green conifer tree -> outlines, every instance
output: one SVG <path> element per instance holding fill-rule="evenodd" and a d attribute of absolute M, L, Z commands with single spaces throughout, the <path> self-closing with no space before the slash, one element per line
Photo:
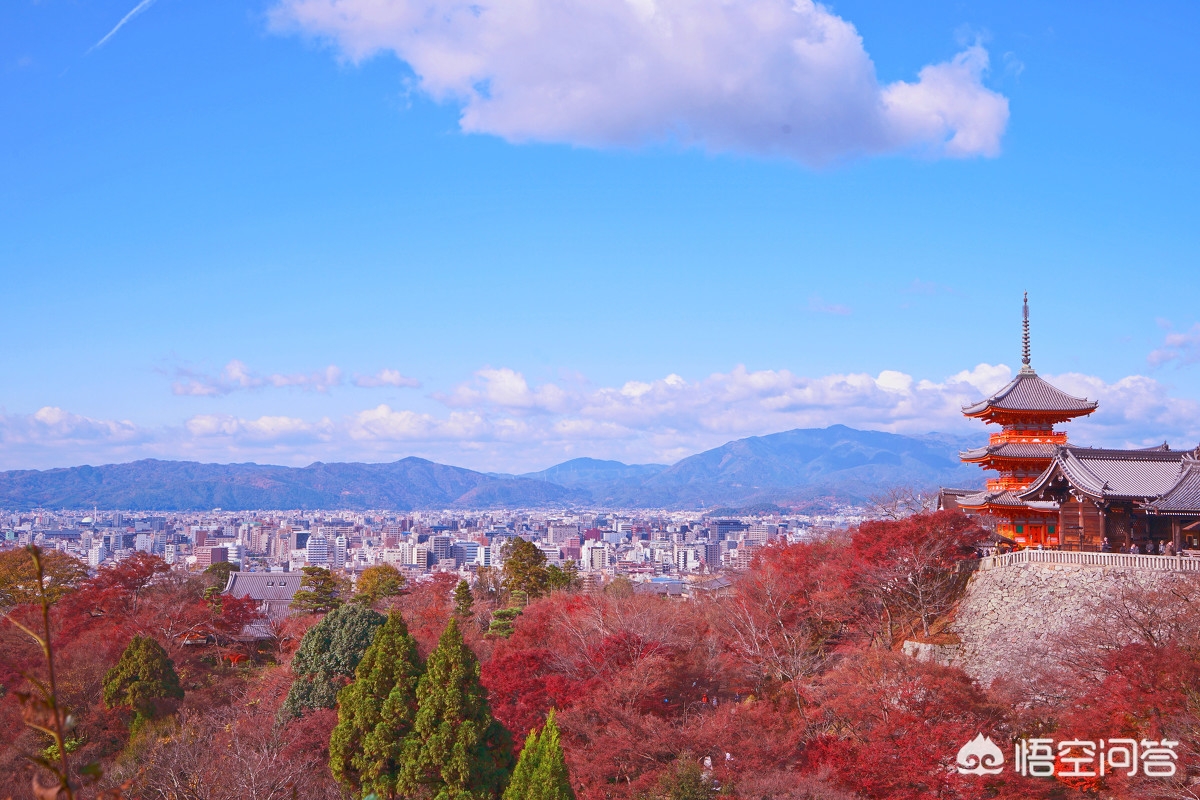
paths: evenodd
<path fill-rule="evenodd" d="M 415 640 L 410 634 L 399 612 L 392 611 L 357 666 L 355 682 L 342 689 L 338 696 L 338 724 L 332 732 L 330 744 L 330 768 L 335 778 L 353 793 L 364 796 L 373 793 L 380 798 L 394 798 L 404 738 L 411 732 L 416 712 L 416 689 L 422 669 Z"/>
<path fill-rule="evenodd" d="M 338 608 L 342 603 L 339 593 L 338 581 L 331 571 L 322 567 L 306 566 L 301 569 L 304 574 L 300 582 L 300 589 L 294 593 L 290 607 L 294 610 L 313 613 L 324 613 Z"/>
<path fill-rule="evenodd" d="M 551 708 L 542 731 L 531 731 L 513 773 L 512 778 L 504 795 L 504 800 L 575 800 L 575 794 L 571 786 L 553 710 Z"/>
<path fill-rule="evenodd" d="M 428 662 L 417 688 L 418 709 L 413 731 L 406 740 L 402 755 L 403 764 L 396 792 L 402 796 L 427 796 L 436 800 L 492 800 L 499 797 L 507 781 L 512 764 L 511 739 L 508 731 L 492 717 L 485 690 L 480 683 L 480 664 L 464 642 L 456 621 L 452 616 Z"/>
<path fill-rule="evenodd" d="M 464 578 L 457 584 L 454 595 L 455 614 L 461 618 L 466 619 L 472 615 L 473 610 L 474 598 L 470 586 Z"/>
<path fill-rule="evenodd" d="M 117 664 L 106 674 L 103 685 L 103 695 L 106 706 L 110 708 L 125 707 L 135 711 L 134 727 L 159 715 L 164 701 L 181 700 L 184 696 L 174 665 L 163 647 L 154 638 L 135 636 L 125 650 Z"/>
<path fill-rule="evenodd" d="M 385 617 L 370 609 L 357 605 L 344 605 L 331 612 L 305 634 L 291 664 L 295 677 L 281 712 L 284 718 L 298 716 L 308 710 L 335 707 L 338 690 L 348 679 L 352 679 L 358 664 L 373 640 L 377 629 L 386 623 Z"/>

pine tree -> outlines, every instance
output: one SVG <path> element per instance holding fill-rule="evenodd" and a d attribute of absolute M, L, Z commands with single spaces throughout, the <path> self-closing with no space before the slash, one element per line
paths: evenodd
<path fill-rule="evenodd" d="M 134 727 L 144 721 L 158 716 L 163 701 L 180 700 L 185 696 L 173 663 L 162 646 L 154 638 L 135 636 L 122 654 L 118 663 L 104 676 L 103 695 L 106 706 L 110 708 L 125 707 L 135 711 Z"/>
<path fill-rule="evenodd" d="M 338 724 L 332 733 L 330 743 L 330 768 L 335 778 L 353 793 L 367 795 L 372 793 L 382 798 L 394 798 L 404 737 L 411 731 L 416 712 L 416 688 L 422 670 L 415 640 L 410 634 L 399 612 L 393 611 L 376 634 L 356 670 L 356 680 L 338 694 Z"/>
<path fill-rule="evenodd" d="M 413 731 L 406 740 L 402 755 L 403 766 L 397 786 L 397 794 L 417 796 L 427 795 L 435 800 L 489 800 L 499 797 L 512 766 L 511 739 L 507 730 L 492 717 L 485 690 L 480 683 L 480 664 L 464 643 L 456 621 L 452 616 L 427 664 L 417 688 L 418 709 Z"/>
<path fill-rule="evenodd" d="M 468 618 L 472 615 L 474 600 L 472 592 L 468 582 L 464 579 L 457 584 L 454 595 L 455 610 L 455 614 L 464 619 Z"/>
<path fill-rule="evenodd" d="M 575 794 L 571 786 L 554 714 L 551 708 L 542 731 L 531 731 L 513 773 L 512 778 L 504 795 L 504 800 L 575 800 Z"/>
<path fill-rule="evenodd" d="M 550 577 L 545 565 L 547 560 L 546 554 L 530 541 L 521 538 L 511 539 L 505 547 L 503 570 L 505 588 L 510 592 L 522 591 L 526 593 L 530 599 L 535 599 L 547 592 Z"/>
<path fill-rule="evenodd" d="M 338 581 L 331 571 L 322 567 L 306 566 L 302 568 L 304 576 L 301 580 L 299 590 L 295 592 L 290 606 L 293 610 L 320 613 L 331 611 L 343 604 L 338 592 Z"/>

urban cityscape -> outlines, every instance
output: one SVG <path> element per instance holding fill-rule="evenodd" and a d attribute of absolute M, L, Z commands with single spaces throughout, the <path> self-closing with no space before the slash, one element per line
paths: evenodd
<path fill-rule="evenodd" d="M 600 586 L 617 575 L 638 581 L 682 580 L 727 569 L 748 569 L 756 548 L 775 542 L 801 542 L 833 530 L 843 530 L 867 518 L 870 510 L 848 505 L 841 513 L 813 516 L 799 514 L 710 519 L 703 513 L 590 511 L 555 514 L 542 511 L 372 513 L 230 512 L 153 514 L 112 512 L 5 512 L 4 536 L 6 547 L 37 546 L 66 553 L 94 568 L 112 564 L 136 552 L 150 553 L 181 569 L 200 570 L 225 561 L 249 572 L 299 572 L 303 566 L 317 566 L 345 572 L 350 578 L 368 566 L 391 564 L 413 582 L 433 572 L 450 572 L 469 579 L 480 568 L 502 566 L 505 542 L 517 537 L 531 541 L 546 555 L 546 563 L 574 569 Z"/>

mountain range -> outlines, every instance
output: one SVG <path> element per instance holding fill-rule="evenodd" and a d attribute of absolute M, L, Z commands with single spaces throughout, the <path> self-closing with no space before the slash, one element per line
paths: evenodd
<path fill-rule="evenodd" d="M 116 509 L 177 511 L 213 509 L 389 509 L 558 507 L 575 506 L 670 508 L 740 507 L 768 503 L 794 507 L 833 502 L 862 502 L 890 487 L 981 486 L 983 475 L 976 467 L 959 462 L 958 451 L 978 444 L 978 439 L 936 434 L 909 436 L 836 426 L 820 429 L 800 429 L 737 440 L 686 458 L 670 466 L 576 458 L 541 471 L 519 475 L 484 473 L 411 457 L 388 463 L 316 463 L 300 468 L 252 464 L 208 464 L 147 459 L 123 464 L 0 472 L 0 508 Z"/>

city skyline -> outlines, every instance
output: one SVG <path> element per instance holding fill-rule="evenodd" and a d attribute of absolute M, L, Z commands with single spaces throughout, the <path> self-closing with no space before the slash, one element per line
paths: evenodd
<path fill-rule="evenodd" d="M 1034 368 L 1062 389 L 1101 402 L 1095 417 L 1068 427 L 1078 444 L 1194 446 L 1200 439 L 1200 319 L 1194 309 L 1194 107 L 1183 101 L 1197 70 L 1185 38 L 1198 10 L 1178 3 L 1084 17 L 1036 5 L 930 4 L 920 9 L 804 5 L 769 24 L 705 13 L 712 30 L 685 44 L 714 55 L 675 92 L 681 53 L 653 39 L 623 4 L 596 4 L 616 38 L 582 47 L 582 61 L 546 47 L 534 82 L 512 19 L 490 30 L 506 46 L 478 51 L 475 29 L 457 23 L 412 37 L 362 3 L 284 2 L 203 4 L 105 1 L 80 9 L 23 1 L 0 10 L 0 81 L 5 99 L 0 207 L 6 345 L 0 352 L 0 469 L 56 467 L 150 457 L 288 464 L 417 456 L 485 471 L 526 472 L 579 456 L 665 463 L 746 436 L 834 424 L 904 433 L 979 433 L 958 411 L 1004 384 L 1019 366 L 1020 292 L 1030 290 Z M 814 41 L 823 67 L 788 61 L 785 82 L 744 54 L 795 40 Z M 659 82 L 607 74 L 601 67 L 627 51 L 658 65 Z M 597 102 L 538 116 L 528 97 L 578 90 Z M 577 20 L 535 36 L 580 42 Z M 734 93 L 720 95 L 721 77 L 744 62 Z M 659 22 L 678 26 L 677 8 L 658 4 Z M 939 124 L 914 121 L 916 108 L 936 108 Z M 823 128 L 804 107 L 846 123 Z M 464 48 L 480 58 L 462 78 Z"/>

